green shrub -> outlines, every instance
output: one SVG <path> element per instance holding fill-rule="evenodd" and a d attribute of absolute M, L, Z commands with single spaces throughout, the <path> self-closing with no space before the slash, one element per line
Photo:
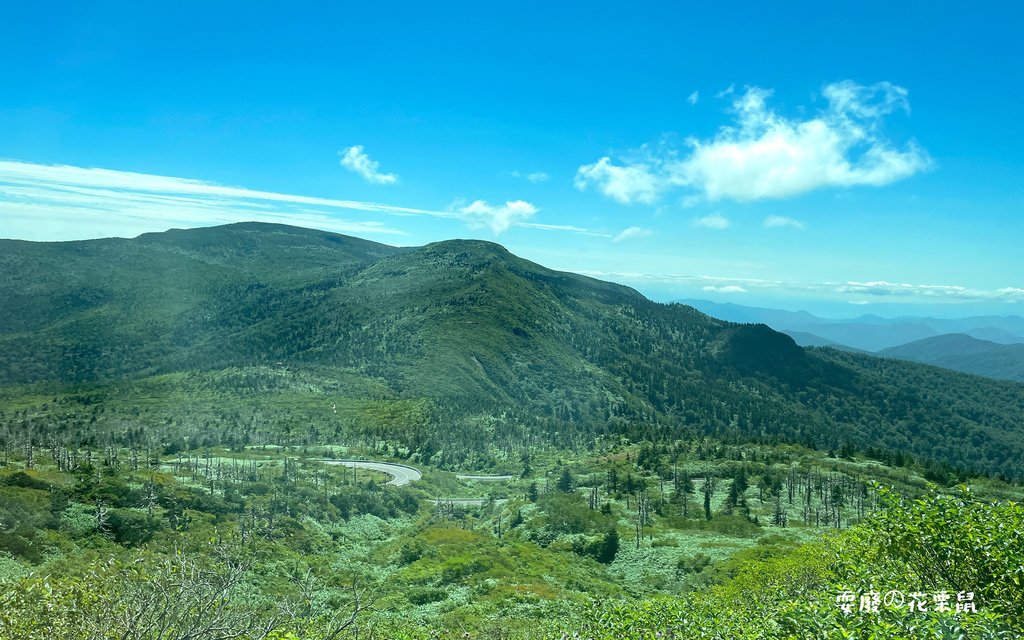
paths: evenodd
<path fill-rule="evenodd" d="M 698 553 L 692 556 L 684 556 L 679 558 L 677 562 L 676 569 L 677 577 L 688 574 L 699 573 L 703 571 L 711 562 L 710 556 L 702 553 Z"/>
<path fill-rule="evenodd" d="M 447 598 L 447 592 L 444 588 L 424 587 L 414 587 L 406 590 L 406 595 L 409 602 L 415 605 L 424 605 L 442 601 Z"/>

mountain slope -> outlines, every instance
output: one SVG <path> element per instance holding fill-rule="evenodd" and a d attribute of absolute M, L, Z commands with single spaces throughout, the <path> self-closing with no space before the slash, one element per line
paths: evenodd
<path fill-rule="evenodd" d="M 993 378 L 1024 382 L 1024 344 L 1000 344 L 975 338 L 965 334 L 945 334 L 880 351 L 878 355 L 924 363 L 955 370 Z"/>
<path fill-rule="evenodd" d="M 793 441 L 821 448 L 855 447 L 913 454 L 981 472 L 1024 475 L 1024 386 L 985 380 L 907 363 L 797 346 L 793 339 L 761 325 L 734 324 L 711 318 L 688 306 L 655 304 L 628 287 L 549 269 L 517 257 L 492 242 L 454 240 L 404 250 L 337 235 L 273 225 L 245 224 L 141 236 L 132 240 L 105 240 L 52 244 L 4 242 L 0 296 L 13 301 L 0 319 L 0 385 L 59 384 L 65 388 L 120 389 L 178 371 L 194 371 L 216 380 L 261 377 L 266 367 L 285 367 L 301 376 L 304 393 L 315 394 L 343 375 L 347 388 L 374 389 L 373 396 L 429 403 L 432 423 L 407 439 L 408 447 L 450 448 L 454 438 L 481 448 L 490 443 L 542 441 L 578 447 L 606 434 L 661 441 L 704 434 L 735 440 Z M 338 426 L 307 422 L 321 434 Z M 234 413 L 218 420 L 243 420 Z"/>

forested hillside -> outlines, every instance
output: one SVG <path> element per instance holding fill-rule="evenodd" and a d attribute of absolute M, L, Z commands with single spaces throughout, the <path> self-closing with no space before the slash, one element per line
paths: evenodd
<path fill-rule="evenodd" d="M 683 305 L 655 304 L 629 288 L 541 267 L 482 241 L 448 241 L 405 250 L 330 233 L 273 225 L 249 223 L 120 239 L 59 243 L 1 242 L 0 377 L 10 398 L 48 397 L 51 401 L 38 425 L 16 407 L 34 404 L 25 399 L 5 405 L 2 418 L 9 428 L 61 434 L 92 405 L 108 412 L 101 420 L 157 425 L 164 441 L 203 431 L 206 438 L 252 438 L 257 430 L 317 441 L 340 430 L 342 421 L 370 412 L 371 404 L 416 412 L 394 434 L 419 459 L 440 461 L 486 454 L 492 447 L 512 453 L 538 442 L 578 449 L 600 437 L 624 436 L 655 441 L 700 434 L 738 441 L 795 442 L 824 450 L 854 449 L 884 458 L 911 456 L 964 470 L 1015 477 L 1024 474 L 1024 385 L 991 381 L 915 365 L 824 349 L 804 349 L 763 325 L 738 325 L 716 320 Z M 202 410 L 216 413 L 217 430 L 203 429 Z M 286 409 L 267 409 L 274 398 L 287 397 Z M 339 400 L 344 408 L 363 403 L 356 413 L 336 413 Z M 185 418 L 182 405 L 204 406 Z M 158 401 L 178 394 L 185 405 Z"/>

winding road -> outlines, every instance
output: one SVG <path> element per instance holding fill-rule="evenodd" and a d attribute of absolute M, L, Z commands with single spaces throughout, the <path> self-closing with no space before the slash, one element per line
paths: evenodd
<path fill-rule="evenodd" d="M 421 479 L 422 475 L 420 471 L 413 467 L 399 464 L 364 460 L 320 460 L 325 464 L 345 466 L 351 468 L 358 468 L 381 472 L 392 476 L 391 480 L 385 484 L 397 487 L 404 486 Z"/>
<path fill-rule="evenodd" d="M 392 476 L 391 480 L 385 484 L 397 487 L 405 486 L 422 478 L 422 473 L 416 468 L 403 464 L 364 460 L 325 460 L 316 460 L 325 464 L 343 466 L 381 472 Z M 448 503 L 465 506 L 479 506 L 485 503 L 486 498 L 441 498 L 428 501 L 434 504 L 443 503 Z M 457 475 L 457 479 L 484 482 L 506 481 L 514 478 L 510 475 Z M 499 504 L 506 502 L 506 499 L 496 499 L 494 503 Z"/>
<path fill-rule="evenodd" d="M 432 504 L 444 504 L 448 503 L 460 506 L 481 506 L 488 500 L 485 498 L 441 498 L 427 500 Z M 509 500 L 505 498 L 498 498 L 494 500 L 494 504 L 503 504 Z"/>

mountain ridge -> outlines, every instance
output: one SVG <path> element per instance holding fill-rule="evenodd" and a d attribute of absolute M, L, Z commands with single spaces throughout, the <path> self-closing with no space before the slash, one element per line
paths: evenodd
<path fill-rule="evenodd" d="M 11 267 L 0 280 L 0 298 L 15 300 L 0 317 L 0 384 L 122 385 L 169 373 L 285 365 L 298 371 L 342 371 L 399 398 L 428 403 L 435 418 L 469 434 L 497 418 L 526 438 L 544 437 L 579 447 L 599 436 L 617 433 L 640 439 L 670 439 L 684 433 L 738 440 L 792 441 L 819 448 L 852 447 L 909 452 L 957 467 L 990 473 L 1024 474 L 1024 438 L 1019 419 L 1024 406 L 1024 386 L 824 348 L 806 349 L 765 325 L 726 323 L 685 305 L 654 303 L 631 288 L 545 267 L 516 256 L 492 242 L 459 239 L 402 249 L 314 230 L 246 223 L 123 240 L 70 243 L 55 259 L 52 248 L 27 243 L 3 258 Z M 426 431 L 408 445 L 419 448 L 425 439 L 453 436 Z M 949 446 L 952 438 L 973 438 L 970 448 Z"/>

